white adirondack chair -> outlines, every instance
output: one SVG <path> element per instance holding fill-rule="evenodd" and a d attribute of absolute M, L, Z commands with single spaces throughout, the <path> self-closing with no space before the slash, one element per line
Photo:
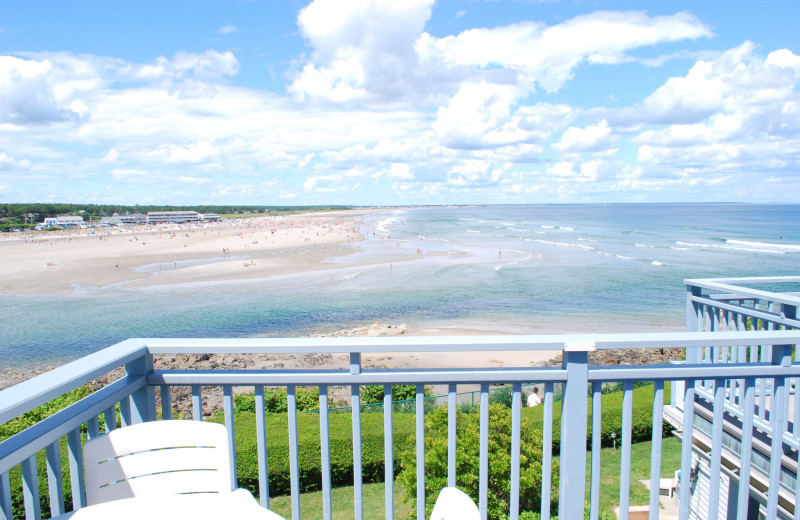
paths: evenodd
<path fill-rule="evenodd" d="M 185 420 L 170 420 L 143 423 L 114 430 L 107 434 L 87 441 L 83 447 L 87 506 L 127 498 L 146 496 L 158 496 L 191 493 L 232 493 L 231 467 L 228 451 L 228 435 L 224 425 Z"/>
<path fill-rule="evenodd" d="M 442 489 L 438 496 L 431 515 L 430 520 L 480 520 L 480 513 L 478 508 L 473 501 L 467 494 L 456 488 L 450 487 Z"/>

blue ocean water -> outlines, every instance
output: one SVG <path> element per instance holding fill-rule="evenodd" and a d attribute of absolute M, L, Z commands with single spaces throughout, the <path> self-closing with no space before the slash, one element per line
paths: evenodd
<path fill-rule="evenodd" d="M 418 328 L 467 328 L 509 332 L 536 333 L 682 330 L 685 313 L 684 279 L 706 277 L 800 275 L 800 206 L 763 205 L 640 205 L 497 206 L 401 209 L 372 212 L 358 219 L 366 240 L 354 244 L 346 255 L 329 258 L 327 270 L 238 282 L 126 289 L 83 290 L 67 296 L 0 296 L 0 366 L 19 367 L 62 363 L 130 337 L 210 337 L 297 336 L 352 327 L 378 321 Z"/>

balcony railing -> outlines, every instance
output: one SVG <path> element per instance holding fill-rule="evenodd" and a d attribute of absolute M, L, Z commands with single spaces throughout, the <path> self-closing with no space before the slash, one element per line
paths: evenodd
<path fill-rule="evenodd" d="M 800 365 L 793 363 L 793 348 L 800 340 L 793 300 L 773 300 L 781 309 L 744 308 L 743 299 L 726 289 L 723 296 L 705 294 L 706 282 L 689 282 L 689 333 L 665 333 L 522 336 L 257 339 L 129 339 L 0 392 L 0 425 L 120 367 L 125 369 L 123 377 L 0 443 L 0 520 L 12 519 L 12 494 L 23 494 L 25 519 L 65 513 L 65 484 L 71 492 L 73 509 L 85 506 L 81 442 L 116 428 L 116 407 L 123 427 L 140 422 L 172 418 L 171 388 L 191 387 L 193 420 L 203 419 L 202 398 L 208 387 L 222 388 L 225 425 L 230 434 L 230 455 L 235 467 L 234 424 L 234 387 L 248 387 L 255 392 L 259 500 L 267 508 L 270 498 L 264 387 L 286 387 L 288 399 L 288 441 L 292 518 L 301 519 L 297 387 L 319 387 L 319 407 L 322 507 L 325 518 L 331 518 L 331 471 L 328 397 L 331 386 L 347 387 L 352 407 L 354 518 L 363 519 L 361 385 L 384 385 L 385 518 L 394 518 L 394 451 L 391 385 L 416 384 L 415 437 L 417 519 L 425 518 L 425 385 L 444 385 L 448 392 L 448 432 L 447 483 L 456 484 L 456 396 L 459 388 L 479 387 L 480 455 L 478 502 L 483 519 L 488 517 L 489 461 L 489 386 L 506 383 L 512 385 L 509 519 L 519 518 L 522 384 L 535 383 L 543 385 L 542 470 L 541 517 L 557 514 L 564 519 L 582 518 L 587 490 L 592 519 L 599 516 L 603 384 L 623 383 L 620 447 L 620 518 L 629 517 L 634 382 L 653 384 L 650 495 L 650 518 L 658 518 L 665 383 L 672 385 L 673 405 L 682 421 L 680 489 L 690 490 L 693 468 L 694 411 L 697 400 L 707 400 L 711 419 L 709 463 L 712 497 L 716 497 L 725 459 L 731 455 L 723 443 L 724 423 L 734 416 L 741 424 L 739 482 L 750 482 L 750 453 L 758 442 L 769 444 L 768 486 L 761 498 L 768 518 L 798 518 L 781 480 L 787 457 L 797 465 L 796 401 L 791 405 Z M 422 358 L 428 352 L 532 352 L 544 350 L 562 352 L 561 367 L 507 367 L 419 369 L 370 369 L 362 366 L 362 355 L 413 352 Z M 261 370 L 227 369 L 200 370 L 155 370 L 154 355 L 211 354 L 282 354 L 329 353 L 349 358 L 349 369 Z M 686 348 L 687 361 L 678 365 L 590 366 L 590 351 L 609 349 L 657 349 Z M 50 511 L 40 511 L 38 453 L 45 459 Z M 751 489 L 743 484 L 734 500 L 737 518 L 747 518 Z M 559 455 L 558 511 L 549 511 L 555 479 L 550 470 L 554 451 Z M 560 449 L 554 450 L 553 430 L 556 395 L 561 396 Z M 691 493 L 680 493 L 680 518 L 690 518 Z M 708 503 L 709 518 L 726 517 L 714 499 Z M 10 471 L 21 471 L 21 490 L 11 488 Z M 68 467 L 61 467 L 62 445 L 66 447 Z M 767 434 L 754 440 L 755 425 Z"/>

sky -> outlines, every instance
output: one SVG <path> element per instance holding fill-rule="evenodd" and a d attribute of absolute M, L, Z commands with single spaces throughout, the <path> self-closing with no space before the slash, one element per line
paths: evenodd
<path fill-rule="evenodd" d="M 0 15 L 0 202 L 47 202 L 121 204 L 363 205 L 701 202 L 800 203 L 800 1 L 751 1 L 433 0 L 252 0 L 88 1 L 28 0 L 4 3 Z"/>

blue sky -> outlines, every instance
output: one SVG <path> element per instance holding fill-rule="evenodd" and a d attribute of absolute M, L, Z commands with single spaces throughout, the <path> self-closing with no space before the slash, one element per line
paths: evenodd
<path fill-rule="evenodd" d="M 373 205 L 512 203 L 689 202 L 798 202 L 800 198 L 800 37 L 800 2 L 462 1 L 403 0 L 233 1 L 184 0 L 134 2 L 31 0 L 5 3 L 0 22 L 0 201 L 146 204 Z"/>

